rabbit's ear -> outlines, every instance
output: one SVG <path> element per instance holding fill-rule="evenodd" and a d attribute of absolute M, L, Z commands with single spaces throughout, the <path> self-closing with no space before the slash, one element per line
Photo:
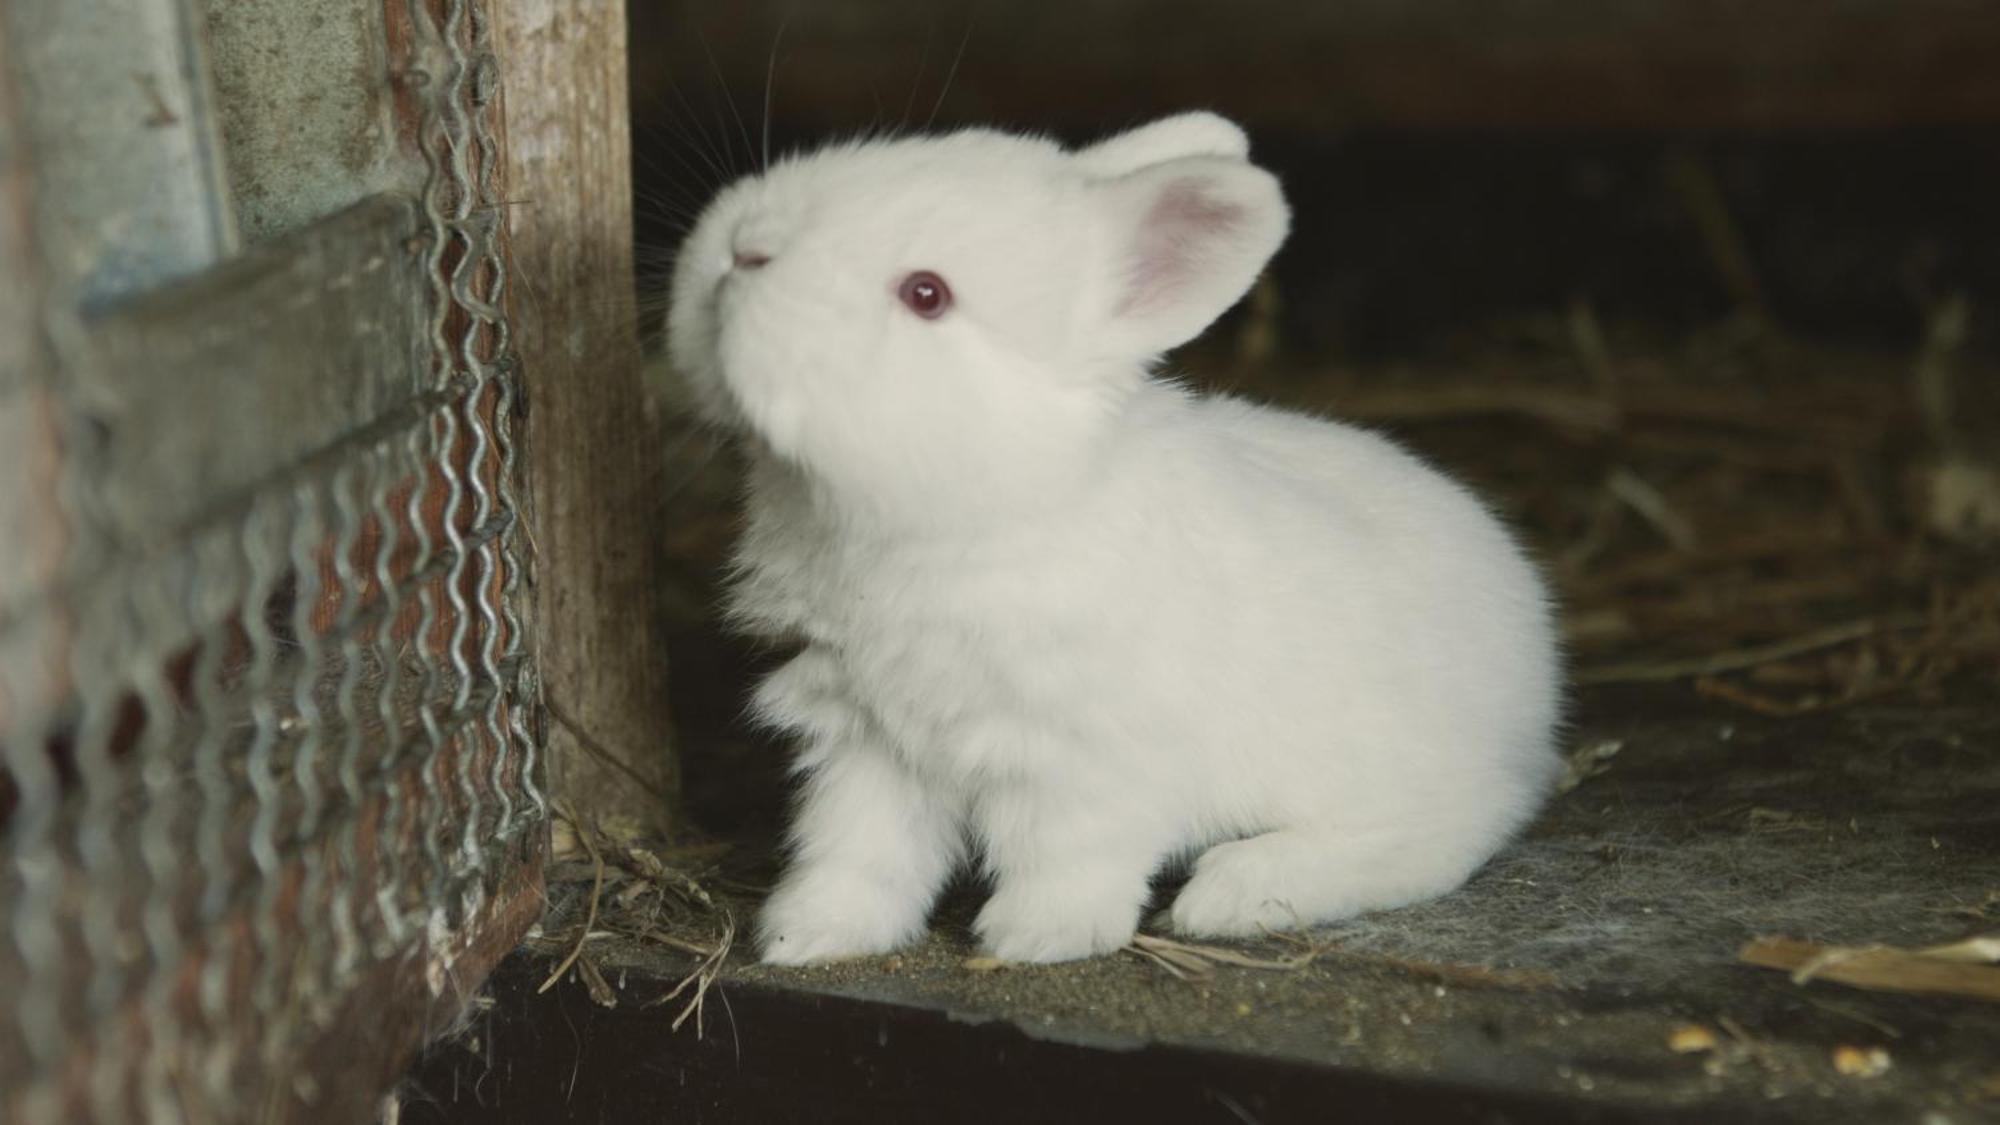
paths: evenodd
<path fill-rule="evenodd" d="M 1110 234 L 1094 240 L 1104 277 L 1099 313 L 1103 344 L 1116 356 L 1153 356 L 1193 338 L 1243 296 L 1283 240 L 1289 227 L 1289 211 L 1277 179 L 1269 173 L 1232 157 L 1195 156 L 1164 161 L 1112 179 L 1091 184 L 1095 214 Z"/>
<path fill-rule="evenodd" d="M 1090 177 L 1112 178 L 1172 159 L 1201 156 L 1247 159 L 1250 143 L 1240 126 L 1211 112 L 1197 111 L 1164 118 L 1122 133 L 1075 152 L 1074 157 Z"/>

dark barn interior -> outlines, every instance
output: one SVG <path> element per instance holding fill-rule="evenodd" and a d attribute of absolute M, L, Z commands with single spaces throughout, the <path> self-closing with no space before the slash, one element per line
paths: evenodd
<path fill-rule="evenodd" d="M 715 613 L 739 488 L 730 449 L 686 417 L 672 372 L 653 365 L 665 476 L 654 497 L 682 798 L 671 838 L 574 808 L 557 828 L 547 919 L 457 1035 L 433 1048 L 406 1084 L 406 1121 L 915 1121 L 1726 1120 L 1970 1122 L 2000 1115 L 2000 973 L 1990 935 L 2000 934 L 2000 91 L 2000 8 L 1976 1 L 1570 3 L 1025 0 L 1004 4 L 629 1 L 629 56 L 642 308 L 654 317 L 673 244 L 717 184 L 774 153 L 861 131 L 1000 125 L 1081 141 L 1180 108 L 1210 107 L 1243 123 L 1293 203 L 1294 235 L 1248 300 L 1170 364 L 1198 384 L 1379 427 L 1476 486 L 1526 538 L 1559 592 L 1572 686 L 1562 790 L 1536 824 L 1461 891 L 1437 902 L 1239 946 L 1187 945 L 1156 931 L 1115 957 L 1042 969 L 980 958 L 966 927 L 981 888 L 955 887 L 921 948 L 815 970 L 758 967 L 746 937 L 785 809 L 784 749 L 740 720 L 749 684 L 775 657 L 725 633 Z"/>

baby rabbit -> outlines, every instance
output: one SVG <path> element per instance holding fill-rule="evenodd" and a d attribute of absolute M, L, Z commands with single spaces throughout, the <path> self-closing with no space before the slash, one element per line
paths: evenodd
<path fill-rule="evenodd" d="M 672 286 L 670 354 L 709 416 L 743 436 L 752 464 L 731 609 L 736 624 L 804 647 L 757 689 L 754 714 L 796 737 L 800 793 L 786 871 L 757 925 L 763 958 L 785 965 L 882 953 L 920 936 L 940 884 L 973 853 L 994 882 L 975 929 L 987 951 L 1009 961 L 1058 961 L 1115 951 L 1133 936 L 1157 869 L 1193 857 L 1170 924 L 1189 936 L 1247 935 L 1411 903 L 1455 889 L 1531 816 L 1553 781 L 1560 672 L 1548 595 L 1516 544 L 1475 497 L 1385 439 L 1337 423 L 1186 389 L 1148 374 L 1164 352 L 1192 338 L 1241 297 L 1286 236 L 1290 214 L 1276 178 L 1248 162 L 1246 135 L 1224 118 L 1191 112 L 1080 149 L 989 131 L 835 144 L 732 184 L 708 208 L 684 245 Z"/>

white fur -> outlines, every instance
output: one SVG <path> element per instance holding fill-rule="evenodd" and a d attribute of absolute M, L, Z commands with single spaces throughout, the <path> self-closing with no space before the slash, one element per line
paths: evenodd
<path fill-rule="evenodd" d="M 1192 113 L 1080 150 L 992 132 L 848 144 L 790 160 L 724 191 L 688 238 L 676 278 L 671 324 L 674 358 L 718 419 L 742 432 L 754 462 L 732 614 L 745 628 L 804 644 L 756 693 L 755 714 L 796 736 L 801 794 L 789 867 L 759 920 L 764 958 L 793 964 L 888 951 L 921 934 L 934 894 L 971 847 L 995 886 L 975 925 L 985 947 L 1002 959 L 1052 961 L 1114 951 L 1132 936 L 1156 869 L 1198 854 L 1170 917 L 1184 934 L 1239 935 L 1405 904 L 1453 890 L 1532 815 L 1553 777 L 1559 665 L 1544 586 L 1507 533 L 1469 493 L 1382 438 L 1335 423 L 1181 389 L 1148 377 L 1149 365 L 1238 300 L 1284 237 L 1288 214 L 1274 178 L 1247 163 L 1241 131 L 1217 117 Z M 913 316 L 896 298 L 898 280 L 917 268 L 943 275 L 957 304 L 936 321 Z M 769 256 L 761 269 L 731 268 L 733 251 Z"/>

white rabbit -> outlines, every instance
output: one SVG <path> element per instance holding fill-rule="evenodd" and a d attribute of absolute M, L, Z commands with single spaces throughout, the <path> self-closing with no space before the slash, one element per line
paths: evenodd
<path fill-rule="evenodd" d="M 743 627 L 805 646 L 756 691 L 755 714 L 797 737 L 800 789 L 788 867 L 758 923 L 766 961 L 801 963 L 887 952 L 921 935 L 938 888 L 971 849 L 995 885 L 975 927 L 985 948 L 1004 960 L 1055 961 L 1114 951 L 1132 938 L 1156 870 L 1198 853 L 1170 920 L 1186 935 L 1246 935 L 1410 903 L 1453 890 L 1533 814 L 1554 777 L 1560 669 L 1545 587 L 1503 527 L 1468 492 L 1382 438 L 1327 421 L 1192 391 L 1148 376 L 1161 353 L 1192 338 L 1241 297 L 1286 235 L 1290 216 L 1276 178 L 1247 162 L 1247 138 L 1229 121 L 1201 112 L 1162 120 L 1075 152 L 1043 139 L 983 131 L 841 144 L 784 161 L 723 191 L 687 238 L 673 284 L 671 355 L 716 418 L 742 433 L 753 463 L 731 612 Z"/>

